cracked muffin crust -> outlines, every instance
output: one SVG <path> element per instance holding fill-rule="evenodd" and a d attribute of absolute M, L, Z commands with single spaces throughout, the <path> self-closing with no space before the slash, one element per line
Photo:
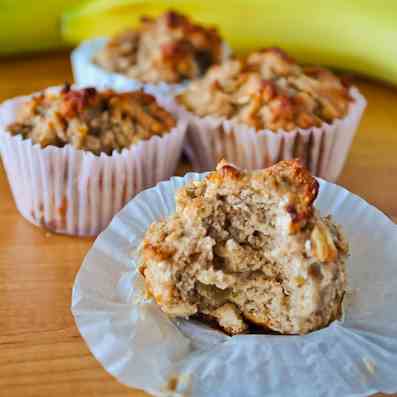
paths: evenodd
<path fill-rule="evenodd" d="M 148 83 L 179 83 L 185 80 L 200 77 L 212 65 L 220 62 L 223 55 L 223 46 L 222 41 L 216 29 L 204 27 L 190 21 L 188 17 L 172 11 L 168 11 L 156 19 L 142 17 L 140 26 L 134 30 L 128 30 L 113 37 L 102 50 L 97 53 L 93 61 L 107 70 L 123 74 L 129 77 Z"/>
<path fill-rule="evenodd" d="M 305 67 L 298 64 L 279 48 L 269 48 L 252 53 L 246 59 L 231 59 L 209 69 L 204 77 L 190 83 L 188 87 L 178 96 L 178 100 L 185 108 L 198 116 L 203 117 L 210 115 L 224 118 L 253 127 L 257 130 L 265 129 L 290 131 L 297 128 L 319 127 L 323 123 L 329 123 L 336 119 L 344 117 L 348 112 L 351 99 L 349 95 L 349 88 L 344 85 L 340 79 L 329 70 L 318 67 Z"/>
<path fill-rule="evenodd" d="M 176 125 L 176 120 L 170 113 L 158 105 L 154 97 L 141 91 L 118 93 L 112 90 L 98 91 L 94 88 L 72 89 L 68 84 L 58 93 L 44 92 L 31 98 L 20 110 L 15 122 L 8 126 L 9 132 L 14 135 L 22 135 L 25 139 L 30 138 L 33 142 L 45 147 L 50 145 L 60 147 L 70 144 L 75 148 L 90 151 L 95 154 L 106 153 L 110 155 L 114 150 L 119 151 L 143 140 L 149 139 L 155 135 L 164 135 Z"/>
<path fill-rule="evenodd" d="M 176 193 L 176 212 L 168 218 L 152 224 L 146 232 L 140 251 L 141 259 L 140 270 L 144 278 L 146 291 L 152 296 L 164 312 L 172 316 L 204 315 L 215 320 L 227 334 L 238 334 L 248 330 L 249 324 L 253 323 L 264 329 L 286 334 L 303 334 L 324 327 L 340 316 L 346 281 L 345 264 L 348 254 L 348 245 L 339 227 L 328 217 L 322 217 L 312 205 L 318 193 L 318 183 L 296 159 L 281 162 L 267 169 L 248 172 L 240 170 L 225 162 L 218 164 L 217 169 L 200 182 L 191 182 Z"/>

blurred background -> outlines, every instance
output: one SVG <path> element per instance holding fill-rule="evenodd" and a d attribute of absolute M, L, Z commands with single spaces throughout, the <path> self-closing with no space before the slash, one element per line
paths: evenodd
<path fill-rule="evenodd" d="M 110 36 L 125 29 L 136 25 L 142 15 L 156 16 L 169 9 L 175 9 L 193 17 L 197 21 L 216 26 L 236 54 L 243 54 L 249 51 L 269 46 L 279 46 L 300 61 L 309 64 L 320 64 L 347 73 L 368 99 L 368 107 L 339 182 L 390 213 L 397 213 L 397 200 L 392 200 L 395 194 L 395 183 L 388 177 L 397 172 L 397 135 L 395 131 L 397 121 L 395 117 L 397 73 L 397 1 L 387 0 L 380 4 L 372 0 L 339 0 L 319 2 L 314 0 L 301 0 L 298 7 L 294 0 L 221 0 L 217 1 L 201 0 L 144 1 L 138 0 L 43 0 L 36 2 L 25 0 L 0 0 L 0 99 L 26 94 L 73 79 L 70 63 L 70 51 L 84 40 L 99 36 Z M 376 193 L 378 181 L 385 181 L 382 196 Z M 363 184 L 358 175 L 366 175 L 367 183 Z"/>
<path fill-rule="evenodd" d="M 358 73 L 391 83 L 397 83 L 397 69 L 396 54 L 397 30 L 395 21 L 397 17 L 397 3 L 393 0 L 378 2 L 371 0 L 341 0 L 327 1 L 301 0 L 298 7 L 294 0 L 279 1 L 275 0 L 175 0 L 169 1 L 153 0 L 44 0 L 37 2 L 23 0 L 0 0 L 0 55 L 4 57 L 72 47 L 89 38 L 100 36 L 108 36 L 137 24 L 142 15 L 156 16 L 171 8 L 194 17 L 196 21 L 215 26 L 237 54 L 269 46 L 279 46 L 302 62 L 329 66 Z"/>

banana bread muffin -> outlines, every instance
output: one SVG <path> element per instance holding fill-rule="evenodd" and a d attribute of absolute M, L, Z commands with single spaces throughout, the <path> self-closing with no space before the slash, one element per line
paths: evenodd
<path fill-rule="evenodd" d="M 246 332 L 250 324 L 283 334 L 304 334 L 324 327 L 340 316 L 346 281 L 345 265 L 348 254 L 348 245 L 339 227 L 328 217 L 322 217 L 313 206 L 319 187 L 318 183 L 297 160 L 281 161 L 271 168 L 249 172 L 240 170 L 225 162 L 221 162 L 203 181 L 190 183 L 178 191 L 176 198 L 176 212 L 169 218 L 151 225 L 147 231 L 141 249 L 141 260 L 140 269 L 145 281 L 146 290 L 156 301 L 164 312 L 170 315 L 187 317 L 198 314 L 208 316 L 216 321 L 227 334 L 237 334 Z"/>
<path fill-rule="evenodd" d="M 95 88 L 71 89 L 68 84 L 58 93 L 52 93 L 47 91 L 35 96 L 22 107 L 14 122 L 8 126 L 8 131 L 15 135 L 19 134 L 44 147 L 49 146 L 62 147 L 70 143 L 74 148 L 89 151 L 95 154 L 105 153 L 110 155 L 114 150 L 120 151 L 140 141 L 149 139 L 155 135 L 162 135 L 170 131 L 176 124 L 175 118 L 158 104 L 154 97 L 141 91 L 121 93 L 117 93 L 111 90 L 99 92 Z"/>
<path fill-rule="evenodd" d="M 226 61 L 221 65 L 211 67 L 204 77 L 191 83 L 178 97 L 178 101 L 191 112 L 201 117 L 210 115 L 224 118 L 253 127 L 257 130 L 265 129 L 290 131 L 297 128 L 319 127 L 323 122 L 329 123 L 336 119 L 344 117 L 347 113 L 350 101 L 349 90 L 338 77 L 328 70 L 318 67 L 304 67 L 299 65 L 280 49 L 270 48 L 250 54 L 246 59 L 233 59 Z"/>
<path fill-rule="evenodd" d="M 103 49 L 95 55 L 93 61 L 108 71 L 119 73 L 146 83 L 179 83 L 185 80 L 196 78 L 204 74 L 208 67 L 221 61 L 223 54 L 223 46 L 222 41 L 216 29 L 204 27 L 193 23 L 185 16 L 172 11 L 168 11 L 156 19 L 145 17 L 141 18 L 141 25 L 136 29 L 123 32 L 112 38 Z"/>
<path fill-rule="evenodd" d="M 66 85 L 62 87 L 51 87 L 31 95 L 9 99 L 0 105 L 0 151 L 16 205 L 21 214 L 31 222 L 54 232 L 75 235 L 97 235 L 107 226 L 114 215 L 137 193 L 174 175 L 182 150 L 187 124 L 186 120 L 176 116 L 174 102 L 169 98 L 159 95 L 152 96 L 142 91 L 117 92 L 107 89 L 84 88 L 79 90 Z"/>

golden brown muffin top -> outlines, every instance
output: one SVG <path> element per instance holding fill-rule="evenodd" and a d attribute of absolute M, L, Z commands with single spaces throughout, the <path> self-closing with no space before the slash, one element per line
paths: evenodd
<path fill-rule="evenodd" d="M 38 95 L 33 96 L 28 102 L 24 103 L 16 117 L 16 121 L 8 126 L 8 130 L 15 135 L 19 134 L 26 138 L 30 138 L 33 142 L 45 147 L 50 145 L 60 147 L 70 144 L 77 149 L 90 151 L 98 155 L 102 153 L 112 154 L 113 150 L 119 151 L 143 140 L 149 139 L 155 135 L 163 135 L 176 125 L 176 121 L 174 117 L 159 105 L 154 97 L 141 91 L 118 93 L 112 90 L 98 91 L 94 88 L 72 89 L 66 84 L 63 89 L 57 93 L 46 91 Z"/>
<path fill-rule="evenodd" d="M 123 32 L 112 38 L 107 44 L 94 58 L 94 62 L 110 71 L 120 73 L 147 83 L 177 83 L 200 76 L 212 65 L 221 61 L 223 51 L 221 39 L 216 29 L 204 27 L 190 21 L 188 17 L 173 11 L 169 11 L 156 18 L 142 17 L 140 25 L 136 29 Z"/>
<path fill-rule="evenodd" d="M 241 170 L 223 160 L 218 164 L 215 172 L 210 173 L 206 179 L 200 183 L 201 187 L 208 191 L 208 186 L 210 190 L 215 192 L 218 188 L 227 189 L 229 195 L 240 194 L 241 190 L 248 186 L 253 189 L 259 192 L 265 191 L 270 189 L 276 192 L 280 197 L 284 197 L 286 201 L 286 210 L 291 218 L 291 223 L 290 230 L 294 233 L 301 227 L 305 226 L 307 220 L 312 216 L 313 210 L 313 203 L 318 195 L 319 185 L 317 181 L 303 165 L 299 159 L 293 160 L 284 160 L 269 168 L 249 172 Z M 178 194 L 177 203 L 182 206 L 198 204 L 193 200 L 186 193 L 190 191 L 187 187 L 186 192 L 182 189 Z"/>
<path fill-rule="evenodd" d="M 211 67 L 203 78 L 192 82 L 178 97 L 178 101 L 190 111 L 201 117 L 208 115 L 222 117 L 250 126 L 257 130 L 268 129 L 275 131 L 280 129 L 288 131 L 298 128 L 307 128 L 319 126 L 324 122 L 329 123 L 336 119 L 344 117 L 348 111 L 350 101 L 349 90 L 337 76 L 327 69 L 316 67 L 305 67 L 298 64 L 279 48 L 269 48 L 252 53 L 244 59 L 231 59 L 218 66 Z"/>

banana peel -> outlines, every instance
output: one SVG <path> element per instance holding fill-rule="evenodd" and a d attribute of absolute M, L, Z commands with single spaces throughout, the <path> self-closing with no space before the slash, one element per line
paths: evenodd
<path fill-rule="evenodd" d="M 28 0 L 0 0 L 0 55 L 6 55 L 65 47 L 66 44 L 62 37 L 60 27 L 61 16 L 65 9 L 74 5 L 84 3 L 80 0 L 42 0 L 38 1 Z"/>
<path fill-rule="evenodd" d="M 61 26 L 63 38 L 69 43 L 76 44 L 83 40 L 96 36 L 111 35 L 129 26 L 136 25 L 142 14 L 155 16 L 171 8 L 193 16 L 195 20 L 216 26 L 235 52 L 241 53 L 267 46 L 278 46 L 286 50 L 300 62 L 314 64 L 320 64 L 354 72 L 397 84 L 397 1 L 387 0 L 381 3 L 371 0 L 335 0 L 331 1 L 303 0 L 298 1 L 292 0 L 182 0 L 94 0 L 64 13 Z"/>

